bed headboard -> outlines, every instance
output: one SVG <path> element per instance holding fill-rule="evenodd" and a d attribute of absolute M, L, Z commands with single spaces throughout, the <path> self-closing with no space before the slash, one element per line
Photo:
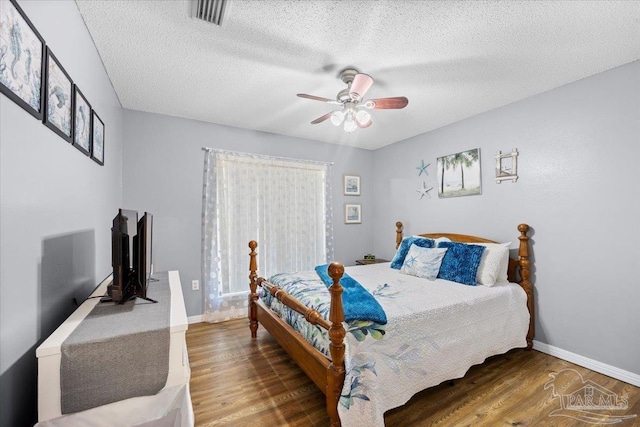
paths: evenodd
<path fill-rule="evenodd" d="M 532 342 L 534 334 L 534 316 L 533 293 L 533 285 L 529 280 L 532 264 L 529 258 L 529 238 L 527 234 L 530 227 L 526 224 L 520 224 L 516 227 L 520 233 L 518 237 L 519 243 L 517 258 L 510 257 L 508 269 L 508 281 L 518 283 L 523 289 L 527 295 L 527 304 L 530 315 L 530 323 L 527 338 L 528 349 L 532 348 Z M 470 243 L 500 243 L 495 241 L 481 237 L 470 235 L 451 233 L 426 233 L 419 236 L 435 239 L 441 237 L 445 237 L 455 242 Z M 396 249 L 398 248 L 403 238 L 403 223 L 399 221 L 396 224 Z"/>

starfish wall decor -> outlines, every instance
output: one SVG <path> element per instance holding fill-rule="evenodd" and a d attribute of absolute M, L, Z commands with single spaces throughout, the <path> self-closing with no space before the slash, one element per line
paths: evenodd
<path fill-rule="evenodd" d="M 426 181 L 425 183 L 423 180 L 422 184 L 422 188 L 417 190 L 416 190 L 419 194 L 420 192 L 420 199 L 421 199 L 426 196 L 426 197 L 430 199 L 431 197 L 429 193 L 433 188 L 434 187 L 427 187 Z"/>
<path fill-rule="evenodd" d="M 428 175 L 428 173 L 427 169 L 429 165 L 430 167 L 430 163 L 429 163 L 425 165 L 423 158 L 420 165 L 415 168 L 418 170 L 418 176 L 420 176 L 424 171 L 425 175 Z"/>

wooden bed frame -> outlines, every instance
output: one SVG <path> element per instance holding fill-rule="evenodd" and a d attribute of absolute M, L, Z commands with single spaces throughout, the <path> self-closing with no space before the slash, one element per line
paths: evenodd
<path fill-rule="evenodd" d="M 259 322 L 267 330 L 298 365 L 325 394 L 327 410 L 332 426 L 341 426 L 338 414 L 338 405 L 345 377 L 345 366 L 344 359 L 345 349 L 344 340 L 346 332 L 343 325 L 344 315 L 341 295 L 344 290 L 339 282 L 345 270 L 342 264 L 334 262 L 329 265 L 328 272 L 334 283 L 329 288 L 331 296 L 329 320 L 324 319 L 317 311 L 307 307 L 299 301 L 265 279 L 257 276 L 257 241 L 249 241 L 250 255 L 250 288 L 248 313 L 252 338 L 256 338 Z M 303 315 L 306 320 L 329 331 L 331 361 L 327 358 L 310 344 L 298 333 L 258 298 L 257 289 L 260 286 L 288 307 Z M 529 256 L 528 233 L 529 227 L 526 223 L 517 226 L 519 233 L 518 259 L 509 258 L 508 277 L 510 282 L 518 283 L 526 292 L 530 321 L 526 338 L 527 350 L 531 350 L 534 333 L 534 316 L 533 285 L 529 280 L 532 265 Z M 497 243 L 497 242 L 476 236 L 448 233 L 427 233 L 420 236 L 431 238 L 446 237 L 455 242 L 476 243 Z M 403 226 L 402 222 L 396 222 L 396 250 L 401 243 Z"/>

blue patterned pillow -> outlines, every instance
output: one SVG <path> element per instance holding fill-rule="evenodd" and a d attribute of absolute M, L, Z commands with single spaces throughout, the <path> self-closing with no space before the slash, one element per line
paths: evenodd
<path fill-rule="evenodd" d="M 486 250 L 484 246 L 451 242 L 438 242 L 438 248 L 446 248 L 448 249 L 441 264 L 438 277 L 444 279 L 467 285 L 476 286 L 476 274 L 481 261 L 483 251 Z"/>
<path fill-rule="evenodd" d="M 432 281 L 436 279 L 444 256 L 448 249 L 442 248 L 425 248 L 412 244 L 405 259 L 404 263 L 400 271 L 400 273 L 411 275 L 418 277 L 425 278 Z"/>
<path fill-rule="evenodd" d="M 403 239 L 391 263 L 391 268 L 397 269 L 401 268 L 405 260 L 405 258 L 412 244 L 415 244 L 420 247 L 433 248 L 435 242 L 431 239 L 414 236 L 410 236 Z"/>

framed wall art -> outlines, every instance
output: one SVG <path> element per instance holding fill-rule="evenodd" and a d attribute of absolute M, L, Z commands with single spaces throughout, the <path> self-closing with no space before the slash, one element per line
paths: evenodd
<path fill-rule="evenodd" d="M 104 142 L 105 128 L 104 124 L 97 114 L 93 110 L 92 115 L 92 122 L 91 127 L 92 131 L 91 144 L 91 158 L 99 164 L 104 166 Z"/>
<path fill-rule="evenodd" d="M 71 79 L 49 48 L 47 47 L 46 51 L 45 72 L 46 87 L 45 100 L 45 112 L 43 120 L 44 124 L 69 143 L 72 139 L 72 105 L 73 83 Z"/>
<path fill-rule="evenodd" d="M 43 119 L 43 72 L 45 49 L 45 42 L 15 0 L 0 0 L 0 62 L 0 91 L 21 107 L 39 120 Z"/>
<path fill-rule="evenodd" d="M 73 145 L 86 155 L 91 155 L 91 140 L 92 136 L 91 127 L 91 116 L 92 112 L 91 107 L 86 99 L 78 87 L 74 84 L 73 107 Z"/>
<path fill-rule="evenodd" d="M 345 204 L 345 224 L 359 224 L 362 222 L 361 209 L 361 204 Z"/>
<path fill-rule="evenodd" d="M 352 175 L 344 175 L 343 180 L 343 195 L 353 195 L 358 196 L 361 194 L 360 189 L 360 176 Z"/>
<path fill-rule="evenodd" d="M 496 155 L 496 175 L 495 179 L 498 184 L 505 180 L 511 180 L 512 182 L 516 182 L 518 178 L 517 167 L 517 161 L 518 153 L 517 149 L 513 149 L 511 152 L 503 153 L 500 150 Z"/>
<path fill-rule="evenodd" d="M 469 150 L 437 158 L 438 194 L 438 198 L 445 198 L 475 195 L 481 194 L 480 148 Z"/>

